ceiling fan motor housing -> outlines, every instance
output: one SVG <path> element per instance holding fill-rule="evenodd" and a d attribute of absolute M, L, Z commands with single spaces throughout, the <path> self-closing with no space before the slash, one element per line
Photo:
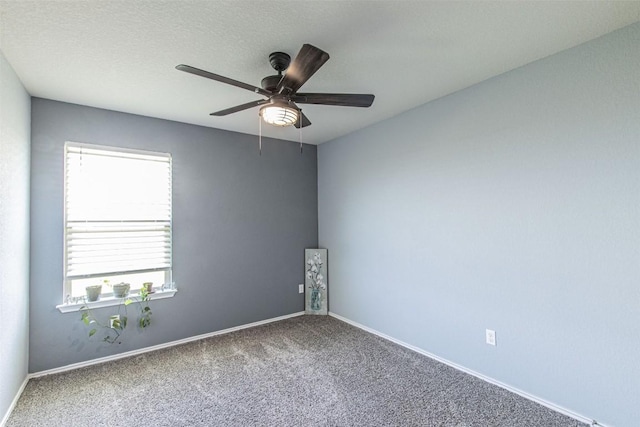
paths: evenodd
<path fill-rule="evenodd" d="M 282 76 L 280 75 L 272 75 L 266 77 L 262 79 L 261 84 L 262 88 L 268 91 L 273 92 L 274 92 L 279 82 L 282 78 Z"/>
<path fill-rule="evenodd" d="M 283 52 L 274 52 L 269 55 L 269 61 L 271 65 L 278 73 L 278 75 L 274 75 L 268 76 L 262 79 L 261 84 L 262 88 L 268 91 L 275 92 L 277 86 L 279 82 L 282 78 L 282 72 L 286 70 L 290 66 L 291 57 L 287 54 Z"/>

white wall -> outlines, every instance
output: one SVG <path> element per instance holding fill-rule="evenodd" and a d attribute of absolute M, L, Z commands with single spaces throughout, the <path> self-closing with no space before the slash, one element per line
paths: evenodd
<path fill-rule="evenodd" d="M 636 24 L 489 80 L 337 140 L 319 146 L 319 244 L 329 249 L 330 311 L 605 424 L 630 427 L 640 420 L 640 143 L 640 26 Z M 484 344 L 485 327 L 497 330 L 497 348 Z"/>
<path fill-rule="evenodd" d="M 29 308 L 29 180 L 30 158 L 30 98 L 1 51 L 0 54 L 0 318 L 2 323 L 0 327 L 0 421 L 5 416 L 27 375 L 28 354 Z"/>

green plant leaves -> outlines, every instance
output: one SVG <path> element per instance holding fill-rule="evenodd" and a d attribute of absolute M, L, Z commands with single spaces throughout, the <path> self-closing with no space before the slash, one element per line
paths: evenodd
<path fill-rule="evenodd" d="M 139 326 L 142 328 L 144 328 L 150 325 L 151 321 L 150 317 L 146 316 L 144 316 L 140 318 L 139 322 Z"/>
<path fill-rule="evenodd" d="M 117 343 L 121 343 L 120 338 L 121 332 L 127 327 L 128 321 L 128 317 L 121 314 L 121 309 L 124 305 L 124 313 L 127 313 L 127 306 L 136 303 L 140 310 L 140 316 L 138 320 L 138 325 L 142 328 L 148 327 L 151 322 L 151 317 L 152 312 L 149 306 L 149 293 L 141 290 L 139 299 L 135 297 L 129 298 L 123 298 L 116 313 L 108 317 L 106 323 L 102 323 L 93 313 L 91 309 L 86 305 L 81 307 L 81 320 L 86 325 L 95 325 L 89 332 L 87 336 L 91 337 L 97 334 L 101 330 L 106 330 L 107 334 L 102 340 L 111 344 Z"/>

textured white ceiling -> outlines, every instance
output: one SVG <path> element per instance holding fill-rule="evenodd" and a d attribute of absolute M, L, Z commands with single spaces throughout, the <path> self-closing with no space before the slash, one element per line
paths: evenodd
<path fill-rule="evenodd" d="M 252 134 L 258 134 L 258 108 L 223 117 L 211 117 L 208 113 L 260 98 L 251 92 L 174 70 L 181 62 L 257 86 L 262 78 L 274 73 L 268 62 L 269 53 L 282 50 L 294 57 L 303 43 L 310 43 L 328 52 L 332 58 L 300 89 L 304 92 L 374 93 L 377 99 L 369 109 L 310 105 L 302 105 L 313 125 L 302 130 L 303 142 L 322 143 L 541 58 L 576 45 L 640 20 L 640 1 L 545 2 L 537 1 L 486 2 L 372 1 L 51 1 L 0 1 L 0 48 L 31 95 L 52 99 Z M 298 141 L 298 129 L 263 126 L 263 135 Z"/>

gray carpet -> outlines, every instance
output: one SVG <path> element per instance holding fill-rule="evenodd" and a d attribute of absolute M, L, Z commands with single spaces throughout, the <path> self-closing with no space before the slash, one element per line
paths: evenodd
<path fill-rule="evenodd" d="M 330 317 L 302 316 L 96 366 L 30 380 L 6 427 L 29 426 L 375 426 L 583 426 L 585 425 L 518 396 Z"/>

